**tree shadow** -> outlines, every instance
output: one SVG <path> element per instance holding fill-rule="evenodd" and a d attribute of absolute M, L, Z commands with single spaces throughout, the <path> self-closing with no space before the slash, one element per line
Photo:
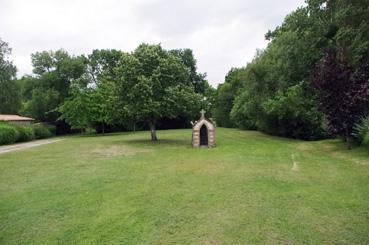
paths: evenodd
<path fill-rule="evenodd" d="M 128 135 L 132 134 L 132 132 L 128 132 L 129 131 L 125 132 L 119 132 L 103 133 L 84 133 L 71 135 L 72 138 L 74 136 L 79 137 L 102 137 L 115 136 Z"/>
<path fill-rule="evenodd" d="M 120 140 L 115 143 L 123 143 L 128 145 L 137 146 L 156 146 L 175 147 L 182 147 L 191 148 L 191 142 L 187 139 L 159 139 L 156 141 L 152 141 L 149 139 L 123 139 L 125 140 Z"/>

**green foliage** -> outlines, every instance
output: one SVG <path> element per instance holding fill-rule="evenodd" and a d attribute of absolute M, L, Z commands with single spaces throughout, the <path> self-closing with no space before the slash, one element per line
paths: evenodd
<path fill-rule="evenodd" d="M 368 1 L 356 1 L 340 0 L 336 1 L 316 0 L 308 0 L 306 6 L 297 9 L 287 16 L 282 24 L 273 31 L 269 31 L 265 36 L 270 42 L 265 50 L 258 50 L 254 60 L 242 69 L 241 76 L 232 76 L 233 84 L 227 85 L 229 78 L 227 74 L 225 84 L 218 87 L 218 105 L 215 111 L 217 117 L 227 125 L 234 123 L 238 128 L 255 129 L 274 134 L 296 138 L 309 139 L 315 139 L 325 136 L 325 118 L 318 111 L 318 96 L 310 84 L 300 84 L 301 81 L 310 81 L 318 63 L 324 55 L 324 50 L 331 48 L 339 50 L 343 60 L 355 68 L 362 66 L 363 60 L 369 51 L 369 18 L 369 6 Z M 343 96 L 337 96 L 338 100 L 344 100 Z"/>
<path fill-rule="evenodd" d="M 286 30 L 283 32 L 279 31 L 278 35 L 274 38 L 265 51 L 259 51 L 252 63 L 248 64 L 245 69 L 242 92 L 235 100 L 231 113 L 231 118 L 238 127 L 249 129 L 257 129 L 268 133 L 295 138 L 310 139 L 319 138 L 323 136 L 323 129 L 324 119 L 321 113 L 318 112 L 316 98 L 312 90 L 306 84 L 302 84 L 301 81 L 309 78 L 309 69 L 312 69 L 312 65 L 318 56 L 316 51 L 305 48 L 308 41 L 305 39 L 301 39 L 299 31 Z M 304 19 L 299 16 L 305 14 L 298 11 L 294 14 L 298 21 Z"/>
<path fill-rule="evenodd" d="M 89 56 L 71 56 L 63 50 L 38 52 L 31 55 L 35 75 L 31 77 L 23 77 L 19 82 L 24 100 L 24 106 L 22 113 L 42 121 L 53 122 L 57 121 L 68 123 L 73 129 L 86 129 L 90 127 L 101 128 L 103 133 L 106 125 L 130 125 L 137 122 L 149 122 L 154 125 L 157 120 L 164 118 L 182 117 L 186 120 L 193 117 L 194 111 L 202 107 L 209 110 L 214 102 L 213 91 L 205 79 L 205 75 L 197 72 L 196 62 L 191 49 L 165 50 L 159 45 L 152 45 L 142 44 L 133 53 L 126 53 L 116 50 L 94 50 Z M 178 105 L 180 101 L 187 104 Z M 207 96 L 207 101 L 201 98 Z"/>
<path fill-rule="evenodd" d="M 59 98 L 59 92 L 53 89 L 33 88 L 31 99 L 25 102 L 24 107 L 22 111 L 22 114 L 29 116 L 36 119 L 40 121 L 49 122 L 54 121 L 57 114 L 54 109 L 57 107 Z"/>
<path fill-rule="evenodd" d="M 51 124 L 42 123 L 38 123 L 40 124 L 44 126 L 44 127 L 48 129 L 48 130 L 51 134 L 53 136 L 57 135 L 56 134 L 56 126 Z"/>
<path fill-rule="evenodd" d="M 188 68 L 191 82 L 193 84 L 195 92 L 197 93 L 204 94 L 206 93 L 209 85 L 208 84 L 206 80 L 205 81 L 206 74 L 198 73 L 197 70 L 196 60 L 191 49 L 177 49 L 168 51 L 181 59 L 183 64 Z"/>
<path fill-rule="evenodd" d="M 35 139 L 39 139 L 48 138 L 55 135 L 55 127 L 48 125 L 44 125 L 40 123 L 31 125 L 22 125 L 7 123 L 0 123 L 0 145 L 6 144 L 10 144 L 18 142 L 23 142 L 30 141 Z"/>
<path fill-rule="evenodd" d="M 34 134 L 36 139 L 42 139 L 51 137 L 56 134 L 54 133 L 53 132 L 53 127 L 51 126 L 46 126 L 40 123 L 32 125 L 32 129 L 34 130 Z"/>
<path fill-rule="evenodd" d="M 367 132 L 364 137 L 361 143 L 361 144 L 367 148 L 368 150 L 369 148 L 369 132 Z"/>
<path fill-rule="evenodd" d="M 91 125 L 101 125 L 102 133 L 104 133 L 104 126 L 110 124 L 110 125 L 114 124 L 115 114 L 116 111 L 120 111 L 115 107 L 116 98 L 114 92 L 115 84 L 109 81 L 102 81 L 96 85 L 98 86 L 90 92 L 90 101 L 88 106 L 89 108 L 89 120 Z"/>
<path fill-rule="evenodd" d="M 87 64 L 87 75 L 91 77 L 91 82 L 98 84 L 102 80 L 111 80 L 114 76 L 115 73 L 114 70 L 118 65 L 122 54 L 122 52 L 117 50 L 111 49 L 113 50 L 92 50 L 92 54 L 88 55 Z"/>
<path fill-rule="evenodd" d="M 233 101 L 235 96 L 234 92 L 230 83 L 225 83 L 221 85 L 220 85 L 217 90 L 216 105 L 213 111 L 214 115 L 215 118 L 218 126 L 225 127 L 231 127 L 234 125 L 233 124 L 230 119 L 229 115 L 231 110 L 233 106 Z"/>
<path fill-rule="evenodd" d="M 163 98 L 163 102 L 168 109 L 166 116 L 170 118 L 175 118 L 178 114 L 178 112 L 182 112 L 179 114 L 184 117 L 191 117 L 197 114 L 200 107 L 202 97 L 199 93 L 194 93 L 193 88 L 189 86 L 179 85 L 171 86 L 165 89 L 166 97 Z"/>
<path fill-rule="evenodd" d="M 95 125 L 105 125 L 113 122 L 114 114 L 114 109 L 113 84 L 107 81 L 105 81 L 97 84 L 96 88 L 81 87 L 76 84 L 71 90 L 71 94 L 58 109 L 61 115 L 58 120 L 64 120 L 74 129 L 86 129 Z"/>
<path fill-rule="evenodd" d="M 18 125 L 14 125 L 15 128 L 18 132 L 18 136 L 16 140 L 18 142 L 23 142 L 30 141 L 34 139 L 35 139 L 35 132 L 33 127 L 29 126 Z"/>
<path fill-rule="evenodd" d="M 10 124 L 4 123 L 0 123 L 0 145 L 6 144 L 10 144 L 14 143 L 18 140 L 19 136 L 19 132 L 17 131 L 16 127 Z"/>
<path fill-rule="evenodd" d="M 11 53 L 11 49 L 8 44 L 9 43 L 5 42 L 0 38 L 0 84 L 7 81 L 14 80 L 15 78 L 17 69 L 9 59 L 8 57 Z"/>
<path fill-rule="evenodd" d="M 0 39 L 0 114 L 17 114 L 21 106 L 21 99 L 20 88 L 18 84 L 15 80 L 16 74 L 16 68 L 13 64 L 8 57 L 11 53 L 11 49 L 8 44 Z"/>
<path fill-rule="evenodd" d="M 23 113 L 40 121 L 55 122 L 59 116 L 59 114 L 56 109 L 59 107 L 70 94 L 69 90 L 72 82 L 86 85 L 88 82 L 86 72 L 86 58 L 82 56 L 70 56 L 65 50 L 59 50 L 54 52 L 50 51 L 37 52 L 31 55 L 33 67 L 34 67 L 33 71 L 36 75 L 32 77 L 25 77 L 21 79 L 20 84 L 22 84 L 22 92 L 24 100 L 24 107 L 22 111 Z"/>
<path fill-rule="evenodd" d="M 246 129 L 253 130 L 259 129 L 258 126 L 260 124 L 259 121 L 261 118 L 262 108 L 257 96 L 251 93 L 247 90 L 244 90 L 240 95 L 235 98 L 234 105 L 230 113 L 231 120 L 236 126 L 242 129 Z"/>
<path fill-rule="evenodd" d="M 201 101 L 201 106 L 199 107 L 203 109 L 207 112 L 206 114 L 208 118 L 210 118 L 214 116 L 213 111 L 214 113 L 214 109 L 217 103 L 217 90 L 210 85 L 206 82 L 204 84 L 204 93 L 197 93 L 201 96 L 200 97 L 204 96 L 203 97 Z M 197 114 L 198 112 L 194 113 Z"/>
<path fill-rule="evenodd" d="M 245 68 L 232 68 L 226 76 L 224 84 L 220 84 L 217 89 L 215 97 L 216 99 L 215 105 L 213 109 L 213 112 L 217 125 L 224 127 L 232 127 L 236 124 L 231 120 L 230 115 L 234 102 L 235 97 L 238 95 L 243 85 L 245 77 Z"/>
<path fill-rule="evenodd" d="M 67 98 L 64 102 L 58 109 L 61 114 L 58 120 L 65 120 L 70 126 L 71 124 L 72 129 L 83 129 L 88 127 L 90 122 L 89 118 L 90 116 L 90 107 L 88 106 L 90 101 L 90 97 L 88 91 L 77 88 L 73 88 L 71 96 Z"/>
<path fill-rule="evenodd" d="M 21 107 L 21 101 L 20 86 L 13 80 L 9 80 L 7 81 L 0 81 L 0 114 L 17 114 L 19 111 Z"/>
<path fill-rule="evenodd" d="M 257 129 L 268 133 L 287 137 L 305 139 L 317 139 L 325 136 L 324 118 L 322 113 L 318 111 L 313 91 L 309 90 L 303 81 L 298 84 L 290 87 L 284 92 L 280 90 L 276 92 L 274 96 L 263 98 L 257 94 L 249 92 L 249 90 L 245 90 L 241 95 L 236 98 L 231 114 L 231 118 L 238 127 L 246 129 Z"/>
<path fill-rule="evenodd" d="M 352 134 L 357 142 L 361 144 L 368 144 L 369 126 L 369 116 L 367 116 L 362 118 L 354 125 L 353 129 L 353 133 Z"/>
<path fill-rule="evenodd" d="M 269 133 L 293 138 L 308 139 L 314 139 L 321 138 L 325 135 L 323 121 L 323 114 L 317 110 L 317 107 L 314 100 L 310 99 L 314 96 L 310 93 L 306 93 L 307 89 L 304 89 L 304 83 L 300 83 L 300 84 L 289 87 L 285 93 L 281 92 L 282 91 L 277 92 L 274 98 L 269 99 L 263 103 L 263 118 L 261 121 L 260 129 Z"/>
<path fill-rule="evenodd" d="M 131 54 L 126 53 L 122 55 L 120 64 L 116 71 L 117 72 L 116 85 L 116 105 L 120 106 L 119 114 L 120 120 L 127 121 L 141 121 L 148 122 L 151 128 L 152 136 L 152 140 L 156 140 L 156 122 L 162 118 L 173 118 L 182 115 L 193 115 L 195 111 L 200 109 L 201 104 L 201 96 L 195 93 L 194 87 L 191 81 L 191 74 L 181 58 L 175 53 L 166 51 L 159 45 L 154 45 L 142 44 Z"/>

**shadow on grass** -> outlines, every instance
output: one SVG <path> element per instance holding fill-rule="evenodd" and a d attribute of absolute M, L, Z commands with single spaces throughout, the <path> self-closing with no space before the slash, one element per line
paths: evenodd
<path fill-rule="evenodd" d="M 75 136 L 76 137 L 106 137 L 108 136 L 129 135 L 134 133 L 130 131 L 125 131 L 127 132 L 120 132 L 104 133 L 86 133 L 74 134 L 70 135 L 71 137 Z"/>
<path fill-rule="evenodd" d="M 179 147 L 184 147 L 189 148 L 191 147 L 191 143 L 189 140 L 185 139 L 159 139 L 156 141 L 152 141 L 149 139 L 126 139 L 122 140 L 116 141 L 116 143 L 122 143 L 135 146 L 144 146 L 142 145 L 149 146 L 160 146 L 160 147 L 165 146 L 174 147 L 172 146 Z"/>

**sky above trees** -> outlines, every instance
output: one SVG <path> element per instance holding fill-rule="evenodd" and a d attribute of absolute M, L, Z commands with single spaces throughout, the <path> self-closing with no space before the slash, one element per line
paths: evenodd
<path fill-rule="evenodd" d="M 71 53 L 76 54 L 88 53 L 91 49 L 119 49 L 125 51 L 131 51 L 141 43 L 161 43 L 164 48 L 173 49 L 181 47 L 193 49 L 198 63 L 199 72 L 207 72 L 209 82 L 214 86 L 224 81 L 224 76 L 231 67 L 237 67 L 246 65 L 245 61 L 251 61 L 257 48 L 264 48 L 267 43 L 264 39 L 264 35 L 269 29 L 273 30 L 277 25 L 281 23 L 286 14 L 304 4 L 304 0 L 286 0 L 282 1 L 268 0 L 230 0 L 224 1 L 202 0 L 175 1 L 171 0 L 149 0 L 141 1 L 127 0 L 123 1 L 113 0 L 50 0 L 0 0 L 0 22 L 1 38 L 12 46 L 12 57 L 18 69 L 18 77 L 32 72 L 32 68 L 30 54 L 43 50 L 56 50 L 62 48 Z"/>

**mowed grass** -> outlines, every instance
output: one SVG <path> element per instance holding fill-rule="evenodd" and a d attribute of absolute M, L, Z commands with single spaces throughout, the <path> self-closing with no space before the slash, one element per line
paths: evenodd
<path fill-rule="evenodd" d="M 323 244 L 369 244 L 369 154 L 361 149 L 347 151 L 342 143 L 335 140 L 307 142 L 268 136 L 257 132 L 218 128 L 216 132 L 217 147 L 210 149 L 192 149 L 191 144 L 191 130 L 171 130 L 158 132 L 159 141 L 155 143 L 148 141 L 149 132 L 115 134 L 104 136 L 79 136 L 67 137 L 62 141 L 25 150 L 11 152 L 0 155 L 0 244 L 213 244 Z"/>

